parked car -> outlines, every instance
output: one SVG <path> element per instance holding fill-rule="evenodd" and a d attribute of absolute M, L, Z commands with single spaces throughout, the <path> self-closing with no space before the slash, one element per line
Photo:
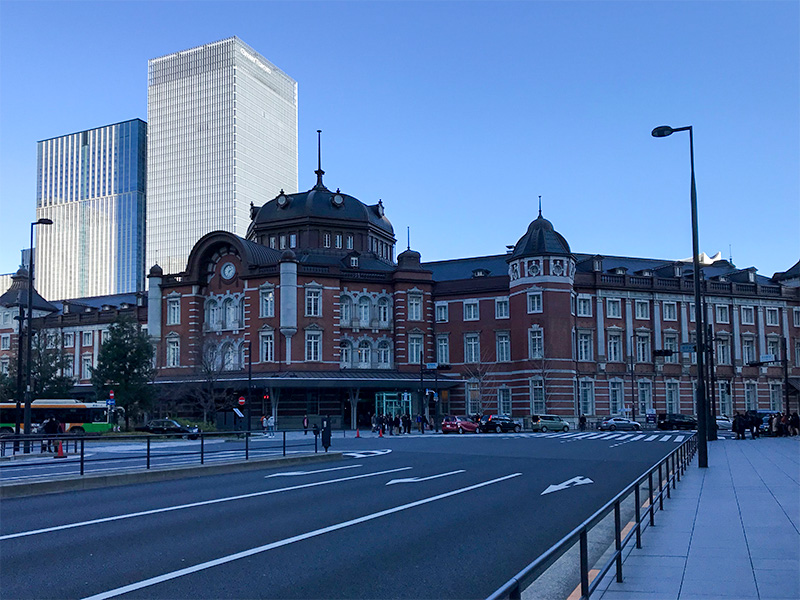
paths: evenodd
<path fill-rule="evenodd" d="M 722 415 L 718 415 L 716 418 L 716 422 L 718 430 L 728 431 L 732 430 L 732 422 L 730 418 L 726 416 Z"/>
<path fill-rule="evenodd" d="M 450 415 L 443 418 L 441 429 L 443 434 L 454 432 L 461 434 L 466 432 L 473 433 L 477 433 L 478 431 L 479 424 L 464 416 L 454 416 Z"/>
<path fill-rule="evenodd" d="M 609 430 L 607 431 L 623 430 L 640 431 L 642 428 L 639 423 L 630 419 L 622 417 L 612 417 L 602 421 L 599 427 L 600 430 Z"/>
<path fill-rule="evenodd" d="M 667 413 L 658 414 L 657 428 L 663 430 L 678 430 L 682 429 L 687 430 L 697 430 L 697 420 L 693 417 L 688 415 Z"/>
<path fill-rule="evenodd" d="M 532 415 L 531 420 L 532 430 L 544 432 L 551 431 L 569 431 L 569 424 L 559 416 L 555 415 Z"/>
<path fill-rule="evenodd" d="M 514 432 L 519 433 L 522 429 L 521 425 L 509 417 L 498 415 L 485 415 L 481 417 L 479 424 L 479 431 L 483 433 L 492 432 L 498 433 L 505 432 Z"/>
<path fill-rule="evenodd" d="M 188 439 L 198 439 L 200 431 L 198 427 L 194 426 L 190 427 L 184 426 L 172 419 L 158 419 L 149 421 L 147 425 L 140 427 L 136 427 L 134 430 L 156 434 L 182 434 L 187 435 Z"/>

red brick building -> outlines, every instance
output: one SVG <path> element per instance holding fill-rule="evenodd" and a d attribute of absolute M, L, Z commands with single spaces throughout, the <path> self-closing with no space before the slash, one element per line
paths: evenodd
<path fill-rule="evenodd" d="M 374 411 L 438 414 L 502 413 L 523 420 L 535 413 L 555 413 L 575 422 L 581 412 L 591 418 L 624 413 L 642 420 L 649 411 L 693 413 L 694 353 L 680 351 L 694 340 L 693 270 L 690 262 L 573 253 L 568 243 L 540 213 L 514 247 L 504 254 L 426 263 L 410 248 L 395 257 L 396 239 L 381 202 L 370 206 L 338 190 L 327 190 L 318 169 L 316 185 L 307 192 L 280 195 L 252 211 L 247 239 L 225 232 L 210 233 L 196 243 L 184 273 L 164 274 L 157 265 L 150 270 L 148 297 L 136 299 L 136 313 L 156 345 L 157 381 L 162 397 L 181 398 L 191 390 L 212 388 L 231 402 L 240 396 L 251 397 L 254 412 L 276 410 L 283 427 L 297 426 L 303 415 L 332 415 L 335 424 L 351 425 L 358 415 L 363 423 Z M 787 392 L 795 411 L 800 374 L 800 264 L 769 279 L 721 260 L 705 260 L 702 282 L 707 323 L 714 350 L 713 398 L 719 414 L 751 409 L 784 410 Z M 82 327 L 74 318 L 59 314 L 45 318 L 46 327 Z M 763 366 L 747 365 L 772 354 L 776 361 Z M 75 389 L 86 388 L 89 380 L 80 376 Z M 96 308 L 96 327 L 101 325 L 103 308 Z"/>

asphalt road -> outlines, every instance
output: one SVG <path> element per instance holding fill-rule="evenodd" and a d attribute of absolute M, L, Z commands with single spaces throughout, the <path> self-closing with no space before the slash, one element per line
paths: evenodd
<path fill-rule="evenodd" d="M 484 598 L 677 446 L 682 434 L 648 434 L 607 437 L 528 434 L 399 437 L 334 439 L 334 450 L 347 452 L 343 460 L 303 466 L 67 493 L 3 501 L 0 528 L 1 589 L 3 598 L 255 598 Z M 570 482 L 561 489 L 543 494 L 550 486 Z"/>

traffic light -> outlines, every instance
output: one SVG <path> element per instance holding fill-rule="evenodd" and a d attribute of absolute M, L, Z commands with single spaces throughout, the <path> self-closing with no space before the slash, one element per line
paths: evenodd
<path fill-rule="evenodd" d="M 674 351 L 670 349 L 657 349 L 653 351 L 653 356 L 656 357 L 668 357 L 673 355 L 675 351 Z"/>

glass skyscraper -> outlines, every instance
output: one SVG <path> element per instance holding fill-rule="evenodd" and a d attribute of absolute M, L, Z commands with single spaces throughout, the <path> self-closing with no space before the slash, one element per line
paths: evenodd
<path fill-rule="evenodd" d="M 144 288 L 147 123 L 138 119 L 128 121 L 45 140 L 38 142 L 37 179 L 37 218 L 50 218 L 53 225 L 38 227 L 35 272 L 37 291 L 48 301 L 136 292 Z"/>
<path fill-rule="evenodd" d="M 158 263 L 167 274 L 185 271 L 189 252 L 199 238 L 212 230 L 225 230 L 244 237 L 250 222 L 250 202 L 260 205 L 277 195 L 281 189 L 289 193 L 297 192 L 298 170 L 297 120 L 297 83 L 238 38 L 234 37 L 151 60 L 148 65 L 148 121 L 149 125 L 147 201 L 147 269 Z"/>

